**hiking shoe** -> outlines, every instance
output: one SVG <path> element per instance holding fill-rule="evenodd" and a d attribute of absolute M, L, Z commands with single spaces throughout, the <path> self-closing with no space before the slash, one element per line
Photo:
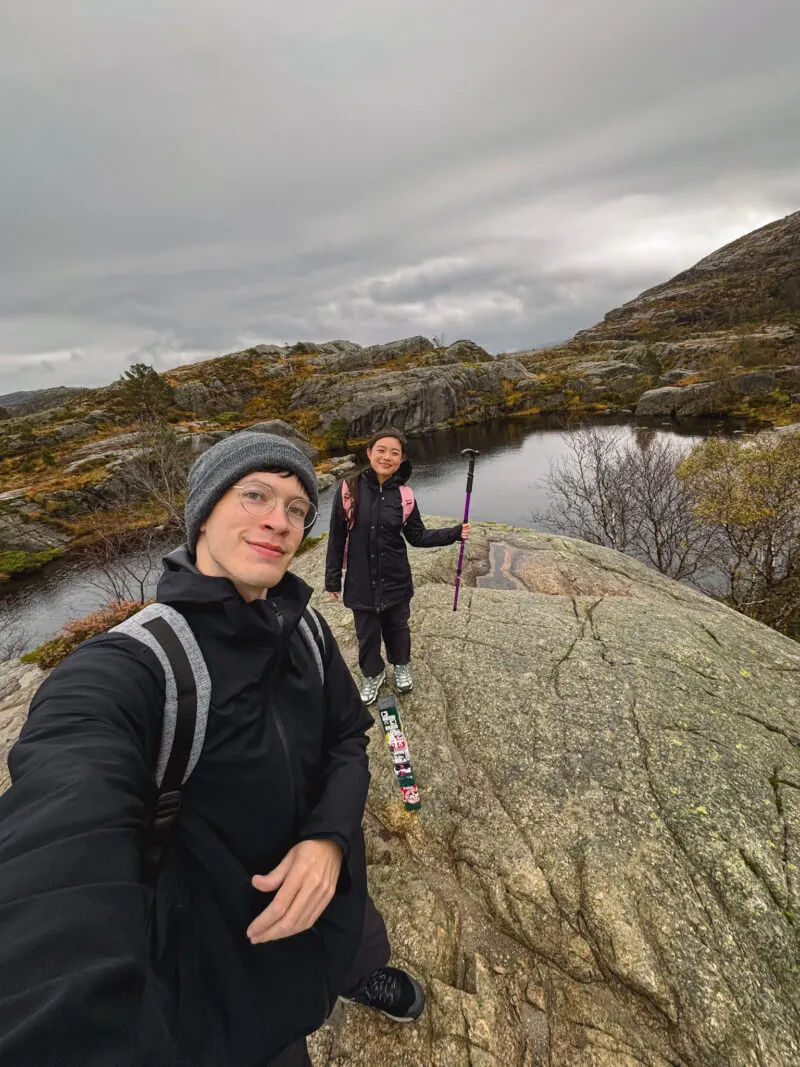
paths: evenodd
<path fill-rule="evenodd" d="M 385 680 L 386 676 L 385 669 L 378 676 L 372 677 L 364 677 L 361 692 L 361 699 L 365 705 L 369 705 L 375 701 L 381 686 Z"/>
<path fill-rule="evenodd" d="M 413 687 L 412 677 L 410 668 L 410 664 L 396 664 L 394 668 L 395 681 L 398 691 L 402 693 L 410 692 Z"/>
<path fill-rule="evenodd" d="M 378 1010 L 395 1022 L 407 1023 L 416 1020 L 421 1014 L 425 1006 L 425 995 L 421 984 L 405 971 L 387 966 L 377 970 L 367 979 L 364 989 L 353 998 L 343 998 Z"/>

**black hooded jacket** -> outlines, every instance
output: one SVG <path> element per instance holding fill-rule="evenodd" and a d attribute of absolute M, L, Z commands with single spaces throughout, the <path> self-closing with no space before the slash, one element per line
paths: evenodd
<path fill-rule="evenodd" d="M 142 839 L 152 798 L 164 700 L 164 675 L 153 652 L 125 634 L 108 634 L 89 640 L 57 668 L 40 688 L 9 762 L 13 785 L 0 801 L 0 1067 L 261 1067 L 289 1043 L 319 1026 L 341 990 L 361 936 L 366 896 L 366 870 L 361 822 L 369 780 L 366 730 L 372 722 L 326 625 L 325 688 L 297 625 L 311 592 L 299 578 L 288 573 L 267 599 L 247 604 L 228 580 L 199 574 L 184 549 L 167 557 L 157 596 L 186 616 L 211 671 L 212 693 L 204 752 L 183 790 L 183 805 L 169 844 L 153 902 L 140 879 Z M 249 923 L 273 898 L 252 888 L 251 875 L 270 872 L 298 840 L 329 837 L 341 845 L 346 856 L 337 893 L 314 929 L 287 939 L 253 947 L 245 935 Z"/>
<path fill-rule="evenodd" d="M 396 473 L 380 485 L 375 471 L 371 467 L 360 473 L 359 500 L 355 524 L 350 530 L 344 585 L 344 603 L 348 608 L 382 611 L 413 597 L 413 582 L 403 535 L 412 547 L 430 548 L 449 545 L 461 539 L 462 524 L 444 529 L 426 530 L 416 504 L 404 525 L 400 486 L 408 481 L 412 470 L 410 461 L 404 460 Z M 328 592 L 341 592 L 345 545 L 348 541 L 348 524 L 343 505 L 340 484 L 332 508 L 326 562 L 325 587 Z"/>

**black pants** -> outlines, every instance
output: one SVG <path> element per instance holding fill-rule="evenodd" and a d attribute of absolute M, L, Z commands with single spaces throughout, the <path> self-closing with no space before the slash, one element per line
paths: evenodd
<path fill-rule="evenodd" d="M 404 601 L 381 612 L 357 609 L 353 611 L 359 650 L 359 667 L 364 677 L 376 677 L 382 672 L 385 666 L 381 653 L 381 638 L 385 644 L 388 661 L 393 664 L 407 664 L 410 660 L 411 644 L 409 624 L 410 612 L 410 601 Z"/>
<path fill-rule="evenodd" d="M 387 963 L 390 957 L 390 947 L 384 921 L 371 899 L 368 897 L 361 943 L 350 971 L 343 995 L 347 997 L 353 997 L 361 991 L 369 976 Z M 270 1062 L 269 1067 L 312 1067 L 304 1038 L 283 1050 L 278 1057 Z"/>

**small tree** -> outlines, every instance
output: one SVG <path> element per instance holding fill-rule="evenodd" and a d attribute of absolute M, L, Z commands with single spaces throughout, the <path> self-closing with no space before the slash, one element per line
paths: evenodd
<path fill-rule="evenodd" d="M 126 413 L 139 419 L 154 420 L 164 415 L 173 402 L 174 391 L 167 381 L 158 374 L 152 366 L 142 363 L 135 363 L 119 378 L 120 407 Z"/>
<path fill-rule="evenodd" d="M 155 581 L 161 570 L 161 561 L 164 551 L 165 533 L 163 528 L 131 529 L 117 529 L 109 531 L 98 523 L 92 533 L 92 543 L 84 550 L 83 558 L 87 566 L 87 584 L 101 592 L 104 597 L 114 601 L 120 601 L 144 603 L 152 593 Z"/>
<path fill-rule="evenodd" d="M 547 519 L 557 528 L 581 539 L 629 553 L 675 579 L 688 579 L 702 570 L 711 535 L 707 527 L 693 511 L 690 494 L 677 475 L 676 468 L 686 451 L 661 435 L 639 430 L 632 441 L 626 431 L 586 427 L 564 436 L 567 454 L 552 466 L 545 481 L 553 502 Z"/>
<path fill-rule="evenodd" d="M 800 434 L 781 436 L 764 434 L 748 442 L 712 439 L 695 448 L 679 467 L 678 474 L 689 492 L 696 516 L 715 531 L 712 549 L 715 568 L 725 581 L 725 600 L 742 612 L 784 632 L 800 636 Z"/>
<path fill-rule="evenodd" d="M 124 487 L 123 496 L 131 495 L 143 499 L 150 499 L 165 512 L 167 524 L 179 531 L 184 531 L 183 503 L 188 483 L 188 472 L 192 458 L 188 442 L 183 438 L 165 420 L 151 420 L 139 423 L 139 449 L 136 455 L 131 457 L 120 470 L 120 479 Z"/>

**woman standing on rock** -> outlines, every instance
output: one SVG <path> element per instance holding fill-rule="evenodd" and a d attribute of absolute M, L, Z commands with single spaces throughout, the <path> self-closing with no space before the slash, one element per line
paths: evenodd
<path fill-rule="evenodd" d="M 367 448 L 368 467 L 343 481 L 332 508 L 326 564 L 325 588 L 333 599 L 341 597 L 342 573 L 345 568 L 344 604 L 353 611 L 359 649 L 359 665 L 363 678 L 361 696 L 365 705 L 373 703 L 387 675 L 380 645 L 383 638 L 388 661 L 394 666 L 395 682 L 399 693 L 412 690 L 409 618 L 413 585 L 404 538 L 414 547 L 430 548 L 448 545 L 469 537 L 470 523 L 442 529 L 426 530 L 408 483 L 412 466 L 405 457 L 406 439 L 396 429 L 388 428 L 375 435 Z"/>

